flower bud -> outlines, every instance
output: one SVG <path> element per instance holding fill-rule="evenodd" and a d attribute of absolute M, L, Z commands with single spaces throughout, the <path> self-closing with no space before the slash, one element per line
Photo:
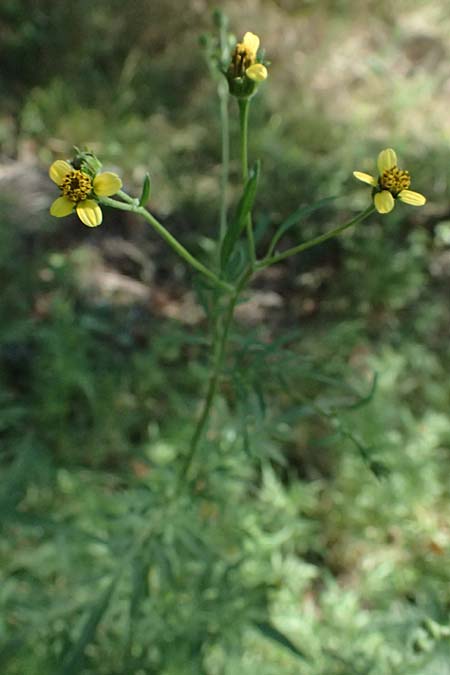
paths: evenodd
<path fill-rule="evenodd" d="M 242 99 L 249 98 L 255 94 L 258 84 L 268 78 L 268 72 L 266 66 L 258 60 L 257 54 L 259 49 L 260 41 L 259 37 L 251 32 L 247 32 L 244 36 L 242 42 L 236 44 L 232 57 L 231 62 L 226 73 L 230 91 L 233 96 Z"/>

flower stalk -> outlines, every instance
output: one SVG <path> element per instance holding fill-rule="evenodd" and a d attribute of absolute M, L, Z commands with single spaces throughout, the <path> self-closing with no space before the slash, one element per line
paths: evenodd
<path fill-rule="evenodd" d="M 248 180 L 249 173 L 248 168 L 248 124 L 250 104 L 250 98 L 245 99 L 239 99 L 240 138 L 241 169 L 243 184 L 245 186 Z M 248 246 L 249 258 L 253 269 L 256 262 L 256 254 L 251 213 L 249 213 L 246 219 L 246 227 Z"/>
<path fill-rule="evenodd" d="M 225 80 L 221 78 L 218 87 L 219 106 L 220 114 L 221 142 L 221 168 L 220 191 L 220 203 L 219 212 L 220 216 L 219 227 L 219 243 L 218 250 L 220 250 L 220 245 L 224 238 L 227 230 L 228 189 L 229 177 L 230 149 L 229 108 L 229 89 Z M 225 58 L 227 53 L 227 45 L 228 37 L 226 23 L 222 17 L 219 30 L 219 39 L 221 59 Z"/>
<path fill-rule="evenodd" d="M 361 222 L 375 211 L 375 206 L 372 205 L 349 221 L 325 233 L 303 243 L 288 249 L 280 253 L 263 259 L 257 262 L 255 266 L 257 270 L 260 270 L 282 261 L 287 258 L 319 245 L 324 242 L 339 235 L 347 229 Z"/>

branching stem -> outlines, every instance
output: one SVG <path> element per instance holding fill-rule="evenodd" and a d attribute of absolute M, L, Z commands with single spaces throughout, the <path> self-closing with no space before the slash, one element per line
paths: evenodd
<path fill-rule="evenodd" d="M 328 240 L 337 236 L 350 227 L 362 221 L 375 211 L 375 207 L 372 205 L 348 222 L 310 240 L 296 246 L 288 249 L 276 255 L 264 258 L 256 263 L 255 270 L 260 270 L 277 263 L 287 258 L 314 247 Z"/>

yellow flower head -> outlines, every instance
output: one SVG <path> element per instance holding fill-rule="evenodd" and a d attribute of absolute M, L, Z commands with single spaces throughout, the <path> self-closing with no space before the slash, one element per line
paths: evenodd
<path fill-rule="evenodd" d="M 77 169 L 68 162 L 63 160 L 55 160 L 49 170 L 49 175 L 52 181 L 60 188 L 62 195 L 53 202 L 50 209 L 51 216 L 63 217 L 72 213 L 74 209 L 82 222 L 89 227 L 96 227 L 102 223 L 102 212 L 96 198 L 112 196 L 122 188 L 122 181 L 115 173 L 105 172 L 92 176 L 82 168 Z"/>
<path fill-rule="evenodd" d="M 258 52 L 260 44 L 260 40 L 258 36 L 250 32 L 246 32 L 241 42 L 237 43 L 233 53 L 230 65 L 226 74 L 230 87 L 231 93 L 240 98 L 248 98 L 255 92 L 257 84 L 268 78 L 268 72 L 266 66 L 258 60 Z"/>
<path fill-rule="evenodd" d="M 416 206 L 420 206 L 426 204 L 426 198 L 420 193 L 409 190 L 411 179 L 408 171 L 399 169 L 397 165 L 397 156 L 393 149 L 389 148 L 380 152 L 377 163 L 378 171 L 378 180 L 369 174 L 357 171 L 352 172 L 355 178 L 372 186 L 374 203 L 376 209 L 380 214 L 389 213 L 394 207 L 396 198 L 408 204 Z"/>

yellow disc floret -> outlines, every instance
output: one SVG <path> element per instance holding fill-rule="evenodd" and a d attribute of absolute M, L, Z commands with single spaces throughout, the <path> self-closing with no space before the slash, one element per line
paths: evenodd
<path fill-rule="evenodd" d="M 65 196 L 73 202 L 77 203 L 86 199 L 88 195 L 92 190 L 92 183 L 90 177 L 86 174 L 79 170 L 74 170 L 66 175 L 60 187 L 64 196 Z"/>
<path fill-rule="evenodd" d="M 409 172 L 405 170 L 401 170 L 396 166 L 393 167 L 384 171 L 379 179 L 380 185 L 383 189 L 389 190 L 395 196 L 403 190 L 410 188 L 411 180 Z"/>
<path fill-rule="evenodd" d="M 254 64 L 256 60 L 256 53 L 246 45 L 244 41 L 236 45 L 232 58 L 231 69 L 233 77 L 244 77 L 247 69 Z"/>

